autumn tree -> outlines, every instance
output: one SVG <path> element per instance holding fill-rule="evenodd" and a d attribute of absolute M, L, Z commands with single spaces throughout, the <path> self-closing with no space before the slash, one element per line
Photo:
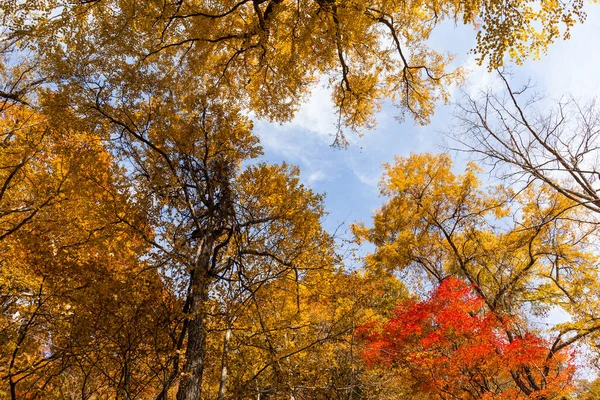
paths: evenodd
<path fill-rule="evenodd" d="M 393 99 L 401 115 L 408 114 L 420 123 L 427 123 L 438 100 L 448 100 L 448 85 L 460 81 L 463 72 L 447 70 L 453 57 L 427 45 L 427 40 L 434 28 L 446 19 L 477 27 L 477 43 L 474 50 L 480 62 L 494 68 L 502 65 L 506 55 L 518 63 L 529 56 L 538 57 L 558 36 L 568 37 L 571 25 L 585 17 L 581 0 L 553 4 L 519 1 L 509 4 L 497 1 L 425 2 L 374 1 L 370 2 L 314 0 L 292 2 L 255 0 L 212 2 L 184 1 L 145 1 L 142 7 L 139 2 L 101 0 L 76 2 L 54 0 L 41 3 L 6 2 L 2 4 L 4 43 L 18 43 L 21 49 L 13 54 L 29 54 L 35 68 L 33 80 L 64 84 L 72 77 L 99 77 L 112 90 L 140 88 L 136 83 L 149 77 L 159 86 L 185 73 L 198 77 L 196 87 L 214 101 L 254 112 L 259 116 L 278 121 L 289 120 L 322 75 L 328 75 L 334 102 L 339 111 L 338 142 L 344 143 L 342 128 L 359 129 L 373 125 L 373 115 L 384 99 Z"/>
<path fill-rule="evenodd" d="M 574 389 L 572 385 L 574 368 L 570 354 L 563 350 L 548 359 L 549 343 L 529 331 L 510 341 L 505 333 L 511 322 L 507 319 L 500 319 L 486 308 L 484 300 L 473 291 L 472 287 L 455 278 L 449 278 L 442 281 L 425 300 L 404 302 L 399 304 L 390 319 L 381 326 L 373 324 L 359 328 L 364 339 L 363 356 L 371 368 L 393 368 L 404 379 L 413 384 L 405 398 L 474 399 L 552 399 L 569 395 Z M 518 374 L 528 377 L 529 383 L 520 383 L 512 378 Z M 528 386 L 531 382 L 539 382 L 539 388 L 533 393 L 529 393 Z"/>
<path fill-rule="evenodd" d="M 268 283 L 263 289 L 250 297 L 241 297 L 231 311 L 232 321 L 230 338 L 228 344 L 228 375 L 227 392 L 230 397 L 240 399 L 270 398 L 275 399 L 333 399 L 364 398 L 364 394 L 371 382 L 360 358 L 360 348 L 355 339 L 354 330 L 365 322 L 389 317 L 394 305 L 406 297 L 406 289 L 398 279 L 388 274 L 376 275 L 359 272 L 350 273 L 323 269 L 308 271 L 300 277 L 299 282 L 293 276 Z M 221 374 L 219 359 L 212 361 L 212 374 Z M 225 336 L 224 331 L 215 345 L 217 357 Z M 223 329 L 225 324 L 221 323 L 214 329 Z M 207 391 L 207 397 L 217 398 Z"/>
<path fill-rule="evenodd" d="M 125 398 L 148 392 L 149 386 L 156 386 L 156 370 L 160 370 L 160 358 L 171 351 L 167 331 L 170 325 L 166 308 L 160 305 L 173 301 L 155 271 L 146 269 L 139 257 L 148 248 L 139 233 L 121 222 L 118 217 L 126 214 L 137 227 L 149 234 L 143 211 L 130 197 L 122 173 L 98 136 L 78 125 L 74 119 L 63 125 L 57 115 L 50 118 L 23 105 L 15 105 L 4 111 L 1 121 L 3 144 L 0 155 L 2 187 L 0 222 L 0 298 L 2 309 L 0 317 L 0 375 L 2 396 L 8 398 L 72 398 L 74 392 L 78 398 L 115 395 Z M 126 288 L 134 291 L 123 297 Z"/>
<path fill-rule="evenodd" d="M 530 83 L 517 87 L 510 82 L 510 74 L 499 71 L 496 78 L 501 88 L 487 90 L 472 96 L 465 95 L 457 108 L 456 123 L 451 134 L 459 144 L 460 148 L 480 156 L 484 163 L 495 166 L 499 175 L 508 180 L 516 187 L 543 184 L 581 210 L 575 216 L 580 221 L 590 225 L 584 229 L 591 230 L 590 226 L 597 226 L 600 200 L 598 196 L 598 108 L 594 101 L 584 102 L 568 95 L 555 102 L 536 92 Z M 597 339 L 587 341 L 587 351 L 597 357 Z M 593 290 L 588 279 L 581 282 L 583 292 Z M 587 240 L 592 249 L 598 240 L 596 235 Z"/>
<path fill-rule="evenodd" d="M 320 229 L 321 199 L 299 184 L 295 167 L 255 164 L 242 169 L 242 162 L 260 153 L 248 122 L 217 107 L 206 107 L 195 115 L 172 112 L 180 105 L 172 102 L 152 114 L 152 131 L 138 132 L 133 125 L 119 124 L 118 112 L 97 101 L 95 112 L 80 120 L 69 109 L 57 110 L 50 116 L 37 115 L 36 125 L 10 131 L 6 172 L 15 176 L 8 181 L 4 209 L 30 204 L 35 213 L 23 222 L 8 212 L 2 221 L 10 228 L 1 243 L 9 256 L 3 259 L 4 336 L 3 373 L 14 398 L 44 394 L 61 398 L 90 398 L 106 396 L 121 398 L 168 398 L 174 389 L 188 396 L 188 390 L 212 389 L 217 381 L 221 394 L 246 393 L 256 379 L 233 380 L 225 374 L 220 380 L 202 381 L 206 360 L 221 359 L 242 369 L 229 374 L 234 378 L 248 369 L 242 351 L 208 347 L 221 339 L 224 326 L 234 332 L 229 346 L 240 346 L 239 333 L 281 342 L 283 333 L 302 329 L 297 340 L 290 340 L 276 353 L 262 354 L 265 387 L 285 391 L 280 380 L 271 378 L 271 370 L 291 356 L 303 358 L 303 352 L 326 344 L 353 331 L 348 324 L 340 324 L 346 314 L 338 312 L 327 331 L 322 331 L 328 308 L 321 306 L 319 313 L 308 311 L 307 301 L 313 309 L 319 298 L 332 295 L 322 284 L 334 278 L 334 257 L 329 236 Z M 31 157 L 17 170 L 8 168 L 31 150 L 20 143 L 34 133 L 41 132 Z M 52 200 L 44 207 L 33 207 L 49 193 Z M 281 304 L 286 314 L 269 314 L 275 304 Z M 128 169 L 114 166 L 113 159 L 122 160 Z M 303 315 L 297 315 L 296 300 L 302 303 Z M 111 129 L 121 136 L 107 142 Z M 189 386 L 177 385 L 180 381 L 195 379 Z M 96 128 L 102 130 L 93 134 L 80 133 Z M 252 347 L 252 342 L 242 341 L 244 348 Z M 224 294 L 235 291 L 233 299 Z M 196 129 L 202 135 L 190 135 Z"/>
<path fill-rule="evenodd" d="M 464 174 L 457 175 L 452 172 L 452 162 L 448 155 L 421 154 L 398 159 L 388 167 L 381 185 L 382 193 L 388 200 L 375 214 L 372 228 L 357 224 L 354 229 L 359 240 L 368 240 L 377 247 L 366 259 L 367 268 L 383 269 L 402 272 L 411 282 L 436 285 L 450 277 L 462 278 L 471 284 L 488 311 L 501 321 L 510 317 L 514 325 L 505 331 L 510 344 L 527 332 L 531 316 L 542 316 L 555 307 L 560 307 L 571 315 L 572 320 L 548 332 L 550 343 L 545 356 L 550 359 L 574 343 L 594 337 L 600 328 L 596 322 L 596 258 L 585 243 L 590 233 L 588 225 L 580 223 L 579 211 L 573 202 L 546 186 L 531 186 L 517 194 L 502 186 L 483 190 L 476 176 L 477 168 L 470 162 Z M 514 370 L 510 375 L 527 396 L 541 389 L 542 376 L 536 379 Z"/>
<path fill-rule="evenodd" d="M 158 398 L 167 398 L 174 385 L 179 398 L 200 398 L 206 354 L 207 326 L 212 316 L 207 315 L 224 282 L 241 287 L 247 296 L 274 280 L 296 275 L 296 283 L 308 269 L 330 268 L 333 262 L 332 241 L 319 225 L 323 211 L 320 197 L 299 184 L 297 169 L 288 165 L 272 166 L 264 164 L 246 165 L 260 154 L 260 148 L 251 132 L 251 123 L 235 108 L 217 104 L 197 90 L 187 90 L 199 82 L 193 77 L 169 78 L 170 86 L 160 86 L 152 79 L 140 79 L 138 86 L 124 86 L 117 101 L 110 78 L 96 76 L 73 77 L 55 92 L 39 91 L 35 106 L 47 111 L 47 118 L 57 122 L 75 125 L 96 135 L 96 140 L 105 143 L 111 155 L 123 168 L 119 171 L 125 178 L 124 192 L 134 196 L 136 212 L 114 212 L 115 224 L 132 230 L 148 247 L 137 252 L 138 261 L 142 260 L 148 270 L 159 273 L 168 295 L 174 296 L 180 307 L 172 321 L 183 321 L 172 334 L 172 350 L 166 360 L 162 360 L 162 369 L 154 373 L 162 376 L 157 391 Z M 112 390 L 126 378 L 110 378 L 107 385 Z M 137 211 L 141 211 L 147 223 L 141 225 L 136 219 Z M 103 346 L 97 357 L 103 358 L 110 347 Z M 95 307 L 93 312 L 104 313 L 104 307 Z M 114 335 L 126 334 L 128 325 Z M 127 369 L 125 355 L 121 360 L 123 369 Z M 106 288 L 108 293 L 119 288 Z"/>
<path fill-rule="evenodd" d="M 485 2 L 407 3 L 394 1 L 374 2 L 309 0 L 290 3 L 278 0 L 229 2 L 101 0 L 83 1 L 52 0 L 43 2 L 2 2 L 1 66 L 3 111 L 23 106 L 77 138 L 73 130 L 95 143 L 105 162 L 100 166 L 84 157 L 72 157 L 74 169 L 87 171 L 81 181 L 97 184 L 67 190 L 86 205 L 71 204 L 87 218 L 102 217 L 102 224 L 118 230 L 96 248 L 93 239 L 82 253 L 101 254 L 110 259 L 87 264 L 75 257 L 55 262 L 84 270 L 121 265 L 151 275 L 147 289 L 131 277 L 109 279 L 111 283 L 98 292 L 102 297 L 82 307 L 92 313 L 88 321 L 101 321 L 107 313 L 128 324 L 156 307 L 164 311 L 139 323 L 147 333 L 164 323 L 170 340 L 159 339 L 161 353 L 147 359 L 149 347 L 131 326 L 101 332 L 80 328 L 92 349 L 78 376 L 86 383 L 92 369 L 106 391 L 89 390 L 84 395 L 151 396 L 166 399 L 176 389 L 178 399 L 200 399 L 211 324 L 232 312 L 223 293 L 240 292 L 236 299 L 259 299 L 264 288 L 288 289 L 284 283 L 300 286 L 309 270 L 330 269 L 335 260 L 331 238 L 319 224 L 324 212 L 320 197 L 300 184 L 297 169 L 287 165 L 251 164 L 260 153 L 257 137 L 252 135 L 249 114 L 280 122 L 289 120 L 321 76 L 327 73 L 339 113 L 337 142 L 344 144 L 343 128 L 358 130 L 373 125 L 373 115 L 385 98 L 392 98 L 401 111 L 423 124 L 428 121 L 436 101 L 448 99 L 448 85 L 461 81 L 461 71 L 447 71 L 451 57 L 428 47 L 426 41 L 435 26 L 446 18 L 480 27 L 476 52 L 491 68 L 501 65 L 505 54 L 517 61 L 543 52 L 547 45 L 584 16 L 581 1 L 552 4 Z M 24 150 L 11 155 L 0 185 L 22 185 L 23 190 L 15 190 L 1 229 L 13 240 L 22 240 L 14 235 L 38 215 L 52 189 L 32 197 L 28 179 L 15 179 L 43 153 L 55 158 L 61 152 L 42 141 L 38 130 L 18 144 Z M 116 303 L 103 296 L 114 295 L 128 286 L 150 297 L 149 306 L 138 298 Z M 56 185 L 56 166 L 35 169 Z M 125 242 L 134 247 L 121 263 L 110 258 L 130 248 L 115 245 Z M 151 366 L 131 379 L 141 359 Z M 519 287 L 520 278 L 510 274 L 508 288 Z M 92 204 L 113 208 L 101 216 Z M 95 368 L 115 353 L 120 360 Z M 117 338 L 120 342 L 105 346 L 102 338 Z M 497 297 L 500 303 L 513 291 L 505 290 Z M 43 220 L 56 232 L 56 223 L 49 217 Z M 133 349 L 141 349 L 144 356 L 129 357 Z M 95 193 L 97 185 L 105 189 L 102 195 Z"/>
<path fill-rule="evenodd" d="M 159 398 L 166 398 L 173 384 L 178 384 L 178 399 L 199 399 L 206 364 L 208 327 L 213 323 L 212 305 L 228 299 L 220 296 L 229 285 L 241 291 L 244 296 L 253 296 L 271 281 L 293 277 L 297 283 L 307 270 L 331 268 L 334 261 L 331 238 L 321 228 L 320 219 L 323 214 L 321 198 L 299 183 L 297 168 L 286 165 L 243 164 L 260 154 L 260 148 L 250 130 L 252 123 L 233 109 L 206 102 L 203 97 L 190 94 L 152 100 L 143 113 L 129 114 L 126 109 L 114 106 L 99 89 L 82 122 L 91 126 L 106 126 L 112 136 L 112 148 L 115 155 L 128 169 L 127 175 L 139 205 L 148 212 L 148 222 L 154 229 L 152 235 L 139 231 L 150 249 L 146 259 L 160 273 L 172 293 L 182 299 L 180 314 L 185 321 L 176 335 L 176 349 L 169 361 L 169 376 L 160 390 Z M 123 213 L 118 220 L 134 229 L 138 225 Z"/>

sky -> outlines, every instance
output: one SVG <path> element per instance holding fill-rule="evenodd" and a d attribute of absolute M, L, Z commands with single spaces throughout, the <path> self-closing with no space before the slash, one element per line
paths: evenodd
<path fill-rule="evenodd" d="M 386 103 L 377 117 L 377 128 L 366 132 L 363 137 L 349 136 L 350 146 L 345 149 L 332 148 L 335 117 L 328 90 L 318 85 L 307 103 L 303 105 L 293 121 L 282 125 L 255 120 L 255 131 L 260 137 L 265 153 L 262 160 L 270 162 L 285 162 L 300 166 L 302 182 L 318 192 L 325 194 L 325 206 L 328 213 L 324 227 L 330 231 L 344 232 L 350 223 L 362 221 L 368 224 L 373 213 L 382 203 L 377 186 L 383 171 L 380 165 L 393 161 L 394 155 L 406 156 L 412 153 L 445 151 L 444 143 L 449 144 L 443 133 L 451 128 L 453 105 L 439 104 L 430 124 L 426 126 L 415 126 L 409 118 L 401 124 L 393 118 L 398 110 Z M 594 97 L 600 85 L 600 5 L 590 4 L 587 9 L 588 15 L 586 22 L 573 27 L 571 40 L 554 42 L 542 60 L 529 60 L 521 66 L 511 66 L 513 74 L 513 83 L 525 82 L 529 79 L 551 99 L 571 94 L 583 100 Z M 454 66 L 463 65 L 470 71 L 468 80 L 464 86 L 453 91 L 453 102 L 459 99 L 461 90 L 473 94 L 493 84 L 494 78 L 486 69 L 475 65 L 473 56 L 467 53 L 475 44 L 475 32 L 472 28 L 448 23 L 435 30 L 430 40 L 431 46 L 438 50 L 445 50 L 456 54 Z M 467 155 L 457 155 L 456 164 L 458 168 L 465 163 Z"/>

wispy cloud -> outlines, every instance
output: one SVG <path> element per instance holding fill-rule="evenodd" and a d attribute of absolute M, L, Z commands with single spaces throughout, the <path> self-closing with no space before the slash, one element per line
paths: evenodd
<path fill-rule="evenodd" d="M 336 111 L 331 101 L 331 91 L 323 84 L 324 80 L 316 86 L 308 102 L 301 107 L 296 117 L 292 122 L 280 125 L 257 121 L 255 129 L 265 150 L 264 160 L 271 162 L 285 161 L 300 166 L 302 182 L 320 192 L 327 192 L 326 206 L 330 213 L 330 221 L 343 221 L 350 212 L 354 220 L 368 220 L 371 214 L 381 203 L 377 186 L 382 173 L 381 163 L 393 161 L 393 155 L 405 156 L 412 152 L 443 152 L 441 132 L 448 131 L 451 124 L 452 106 L 440 105 L 430 125 L 425 127 L 414 126 L 410 121 L 400 124 L 392 118 L 398 111 L 387 102 L 382 111 L 377 117 L 377 129 L 366 132 L 364 137 L 349 136 L 350 149 L 338 150 L 330 148 L 335 131 Z M 600 11 L 590 7 L 587 23 L 574 27 L 571 41 L 558 42 L 551 46 L 548 56 L 539 61 L 529 61 L 522 67 L 513 67 L 515 83 L 525 81 L 529 78 L 553 97 L 570 92 L 578 96 L 594 96 L 600 85 L 600 76 L 596 70 L 600 62 L 600 53 L 590 51 L 590 38 L 596 38 L 600 30 Z M 447 24 L 432 37 L 432 48 L 445 49 L 457 54 L 455 66 L 461 65 L 470 71 L 468 78 L 461 90 L 455 90 L 454 100 L 458 99 L 462 90 L 472 96 L 488 89 L 499 88 L 495 73 L 489 73 L 486 67 L 477 66 L 474 55 L 467 53 L 475 44 L 475 34 L 474 30 Z M 464 160 L 457 160 L 457 169 L 463 168 Z"/>

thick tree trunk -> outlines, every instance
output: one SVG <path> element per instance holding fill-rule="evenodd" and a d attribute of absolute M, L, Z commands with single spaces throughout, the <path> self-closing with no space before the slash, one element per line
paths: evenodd
<path fill-rule="evenodd" d="M 210 282 L 210 278 L 208 273 L 210 265 L 210 259 L 214 240 L 204 237 L 199 241 L 197 254 L 194 269 L 191 274 L 191 294 L 190 313 L 188 329 L 188 338 L 184 365 L 181 379 L 176 398 L 179 400 L 201 400 L 202 379 L 205 363 L 206 341 L 205 314 L 205 304 L 208 298 L 208 289 Z"/>

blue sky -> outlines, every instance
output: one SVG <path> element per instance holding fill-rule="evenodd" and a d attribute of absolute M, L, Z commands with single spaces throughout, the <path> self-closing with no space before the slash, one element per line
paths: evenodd
<path fill-rule="evenodd" d="M 342 150 L 329 147 L 333 140 L 335 112 L 331 105 L 328 90 L 318 86 L 307 103 L 303 106 L 292 122 L 282 125 L 256 121 L 255 130 L 260 137 L 265 151 L 264 160 L 270 162 L 284 161 L 300 166 L 302 181 L 316 191 L 326 194 L 326 208 L 329 214 L 324 226 L 331 231 L 344 221 L 348 224 L 357 221 L 369 222 L 371 215 L 381 204 L 377 184 L 382 173 L 381 164 L 393 160 L 394 155 L 407 155 L 413 152 L 443 152 L 444 137 L 442 132 L 451 126 L 452 105 L 439 105 L 430 125 L 424 127 L 416 126 L 408 119 L 403 123 L 399 123 L 393 118 L 397 111 L 391 106 L 386 104 L 377 118 L 377 126 L 375 130 L 365 132 L 364 138 L 350 137 L 350 147 Z M 519 67 L 512 66 L 515 84 L 531 78 L 537 88 L 553 98 L 571 94 L 583 99 L 594 97 L 600 87 L 600 6 L 589 4 L 587 22 L 574 26 L 570 41 L 557 41 L 541 60 L 532 60 Z M 471 71 L 467 84 L 460 89 L 472 93 L 490 86 L 494 79 L 484 68 L 476 66 L 468 52 L 475 44 L 475 32 L 469 27 L 446 24 L 435 31 L 431 39 L 431 45 L 438 50 L 446 50 L 456 54 L 455 65 L 465 65 Z M 458 100 L 460 91 L 455 89 L 453 99 Z M 458 160 L 459 165 L 465 161 Z"/>

